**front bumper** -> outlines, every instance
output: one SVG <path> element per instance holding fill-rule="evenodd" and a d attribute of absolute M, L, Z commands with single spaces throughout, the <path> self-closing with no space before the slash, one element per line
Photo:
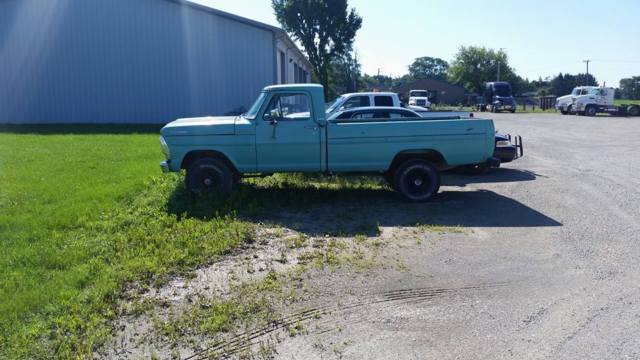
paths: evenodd
<path fill-rule="evenodd" d="M 171 160 L 165 160 L 167 161 L 163 161 L 160 163 L 160 167 L 163 173 L 166 173 L 171 172 L 170 165 Z"/>

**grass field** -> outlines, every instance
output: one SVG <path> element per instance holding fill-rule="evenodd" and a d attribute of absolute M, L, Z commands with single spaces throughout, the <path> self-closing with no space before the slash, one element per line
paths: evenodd
<path fill-rule="evenodd" d="M 614 104 L 616 105 L 627 104 L 636 104 L 640 105 L 640 100 L 623 100 L 617 99 L 619 100 L 614 100 Z"/>
<path fill-rule="evenodd" d="M 159 176 L 158 162 L 162 157 L 158 149 L 157 132 L 141 133 L 127 133 L 128 129 L 71 127 L 9 128 L 0 128 L 0 232 L 3 249 L 0 256 L 0 358 L 90 358 L 93 350 L 109 337 L 114 306 L 124 285 L 132 281 L 150 284 L 160 281 L 170 273 L 185 271 L 252 238 L 251 225 L 237 220 L 233 216 L 183 217 L 176 212 L 198 212 L 183 190 L 179 176 Z M 172 213 L 167 211 L 167 199 L 171 199 Z"/>
<path fill-rule="evenodd" d="M 126 287 L 134 282 L 143 286 L 160 285 L 173 275 L 192 271 L 197 265 L 206 263 L 242 243 L 253 241 L 256 224 L 246 219 L 270 206 L 293 207 L 311 202 L 329 202 L 341 198 L 354 199 L 373 196 L 393 196 L 375 179 L 363 177 L 352 180 L 319 178 L 300 175 L 277 175 L 269 178 L 245 180 L 230 197 L 193 200 L 184 187 L 181 174 L 160 174 L 158 164 L 162 156 L 159 149 L 157 128 L 115 127 L 42 126 L 38 127 L 0 127 L 0 233 L 3 249 L 0 256 L 0 358 L 14 359 L 88 358 L 110 338 L 117 303 Z M 217 319 L 223 324 L 230 319 Z"/>

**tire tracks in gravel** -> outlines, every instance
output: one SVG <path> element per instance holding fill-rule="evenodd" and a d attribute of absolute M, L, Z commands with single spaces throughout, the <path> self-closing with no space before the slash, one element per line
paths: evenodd
<path fill-rule="evenodd" d="M 234 355 L 258 345 L 275 332 L 286 329 L 293 325 L 310 322 L 319 319 L 323 316 L 341 314 L 360 308 L 380 304 L 388 304 L 393 305 L 424 302 L 440 297 L 471 291 L 483 291 L 508 285 L 507 281 L 473 286 L 466 286 L 454 288 L 414 288 L 395 290 L 366 296 L 361 299 L 343 304 L 336 304 L 310 308 L 285 316 L 264 326 L 237 334 L 230 338 L 216 343 L 183 359 L 185 360 L 208 359 L 227 359 Z M 320 323 L 329 326 L 336 321 L 329 320 Z M 324 329 L 316 333 L 325 333 L 333 329 Z"/>

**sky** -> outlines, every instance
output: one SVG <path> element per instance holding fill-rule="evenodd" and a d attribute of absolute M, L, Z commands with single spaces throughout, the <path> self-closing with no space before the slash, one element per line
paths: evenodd
<path fill-rule="evenodd" d="M 640 75 L 640 0 L 565 0 L 561 1 L 543 0 L 530 1 L 466 0 L 449 1 L 411 0 L 349 0 L 349 6 L 355 8 L 364 21 L 354 44 L 364 71 L 369 74 L 382 74 L 397 77 L 408 72 L 408 66 L 415 58 L 423 56 L 438 57 L 448 61 L 453 59 L 460 46 L 483 46 L 495 49 L 505 48 L 510 64 L 520 76 L 533 80 L 556 75 L 561 72 L 574 74 L 587 71 L 583 60 L 590 60 L 589 71 L 602 83 L 617 87 L 621 78 Z M 271 8 L 271 0 L 191 0 L 231 13 L 269 24 L 279 26 Z"/>

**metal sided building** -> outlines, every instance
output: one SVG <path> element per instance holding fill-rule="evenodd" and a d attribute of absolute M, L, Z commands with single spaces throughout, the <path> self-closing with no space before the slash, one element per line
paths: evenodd
<path fill-rule="evenodd" d="M 305 56 L 281 29 L 204 6 L 181 0 L 0 0 L 0 123 L 26 124 L 47 123 L 164 123 L 183 117 L 230 114 L 248 109 L 263 87 L 272 84 L 310 82 L 311 66 Z"/>

